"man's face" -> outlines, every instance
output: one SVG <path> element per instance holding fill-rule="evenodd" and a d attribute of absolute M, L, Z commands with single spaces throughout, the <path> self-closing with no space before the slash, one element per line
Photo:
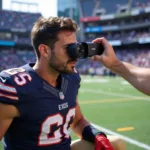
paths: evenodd
<path fill-rule="evenodd" d="M 68 44 L 74 43 L 78 42 L 76 40 L 76 36 L 74 32 L 66 31 L 61 31 L 58 35 L 58 41 L 55 43 L 54 48 L 52 51 L 51 49 L 51 53 L 49 61 L 49 66 L 51 67 L 57 71 L 61 73 L 62 72 L 70 74 L 74 72 L 74 68 L 76 64 L 77 60 L 73 60 L 67 53 L 66 47 L 67 49 Z"/>

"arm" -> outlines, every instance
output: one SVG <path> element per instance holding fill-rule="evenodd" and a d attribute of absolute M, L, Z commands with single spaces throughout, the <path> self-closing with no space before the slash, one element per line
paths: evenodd
<path fill-rule="evenodd" d="M 119 63 L 111 67 L 112 71 L 116 72 L 117 73 L 121 76 L 126 80 L 138 90 L 145 94 L 150 96 L 150 69 L 146 68 L 142 68 L 134 66 L 131 64 L 124 62 L 119 62 Z"/>
<path fill-rule="evenodd" d="M 114 150 L 112 146 L 104 133 L 99 131 L 92 126 L 89 121 L 85 119 L 81 112 L 78 102 L 77 103 L 75 117 L 73 122 L 71 126 L 72 129 L 78 137 L 90 142 L 92 142 L 95 146 L 95 150 Z"/>
<path fill-rule="evenodd" d="M 82 138 L 82 134 L 83 130 L 86 126 L 90 125 L 90 122 L 85 119 L 81 111 L 80 107 L 78 103 L 78 102 L 77 100 L 76 110 L 75 117 L 73 123 L 71 124 L 71 128 L 74 132 L 79 138 Z"/>
<path fill-rule="evenodd" d="M 114 72 L 118 74 L 126 80 L 138 90 L 145 94 L 149 95 L 150 97 L 150 69 L 144 68 L 140 68 L 128 63 L 120 61 L 116 56 L 113 48 L 112 47 L 105 38 L 98 38 L 92 42 L 98 43 L 102 43 L 104 47 L 104 53 L 100 56 L 95 56 L 91 58 L 94 60 L 99 61 L 108 68 Z"/>
<path fill-rule="evenodd" d="M 15 106 L 11 105 L 8 105 L 0 103 L 0 141 L 1 141 L 7 130 L 11 124 L 13 120 L 13 118 L 19 116 L 19 114 Z"/>

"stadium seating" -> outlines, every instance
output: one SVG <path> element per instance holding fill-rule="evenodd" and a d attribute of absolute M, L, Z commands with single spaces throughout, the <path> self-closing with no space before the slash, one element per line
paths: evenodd
<path fill-rule="evenodd" d="M 116 50 L 117 57 L 121 60 L 124 61 L 134 64 L 135 66 L 146 67 L 150 67 L 150 49 L 140 49 L 142 50 L 135 49 L 131 50 L 127 49 L 122 50 L 121 48 L 120 50 Z M 110 75 L 111 73 L 111 71 L 106 68 L 99 63 L 100 62 L 95 62 L 89 59 L 85 59 L 87 60 L 79 60 L 77 67 L 77 71 L 78 70 L 80 74 L 84 74 L 87 75 L 85 74 L 100 75 Z"/>
<path fill-rule="evenodd" d="M 37 18 L 38 18 L 42 15 L 39 13 L 32 13 L 22 12 L 12 11 L 4 10 L 0 10 L 0 29 L 3 30 L 8 30 L 19 29 L 23 29 L 29 31 L 30 31 L 30 30 L 33 25 L 33 24 Z"/>
<path fill-rule="evenodd" d="M 29 36 L 25 35 L 19 36 L 21 31 L 27 31 L 28 35 L 33 23 L 42 15 L 39 13 L 31 13 L 11 11 L 5 10 L 0 10 L 0 31 L 4 32 L 5 31 L 10 31 L 13 35 L 7 40 L 6 37 L 0 36 L 0 40 L 14 41 L 16 43 L 20 45 L 16 48 L 11 47 L 9 48 L 0 48 L 0 58 L 1 62 L 0 69 L 1 70 L 22 65 L 29 62 L 35 62 L 35 56 L 34 51 L 31 51 L 31 44 Z M 85 33 L 85 41 L 91 41 L 95 38 L 100 37 L 104 37 L 110 41 L 114 40 L 129 41 L 132 39 L 132 41 L 136 41 L 140 38 L 150 37 L 150 30 L 143 26 L 142 28 L 129 28 L 129 30 L 124 30 L 119 29 L 112 32 L 105 32 L 107 31 L 101 32 Z M 123 49 L 115 47 L 116 52 L 119 59 L 129 62 L 137 66 L 146 67 L 150 67 L 150 54 L 149 49 L 143 47 L 142 49 L 136 49 L 139 47 L 137 46 L 132 50 L 124 47 Z M 120 16 L 118 20 L 113 19 L 110 21 L 85 22 L 84 27 L 84 31 L 86 27 L 90 27 L 99 26 L 106 27 L 105 29 L 112 26 L 125 27 L 129 25 L 145 23 L 150 23 L 150 15 L 141 16 L 143 17 L 139 17 L 133 18 L 129 17 L 125 18 L 121 18 Z M 83 59 L 79 60 L 76 66 L 80 74 L 103 75 L 109 75 L 112 73 L 98 62 L 94 62 L 89 59 Z M 111 13 L 116 13 L 116 8 L 128 2 L 125 0 L 120 1 L 120 0 L 109 1 L 109 3 L 105 0 L 101 0 L 100 5 L 101 7 L 106 9 L 108 14 Z M 94 5 L 93 0 L 80 0 L 83 13 L 83 17 L 92 16 Z M 150 6 L 147 0 L 133 0 L 132 7 L 141 7 Z M 30 50 L 27 48 L 30 47 Z"/>
<path fill-rule="evenodd" d="M 13 67 L 17 67 L 26 63 L 33 62 L 35 62 L 35 56 L 34 51 L 28 50 L 16 50 L 10 49 L 12 50 L 1 50 L 0 53 L 0 59 L 1 61 L 0 70 L 7 69 Z M 137 66 L 146 67 L 150 67 L 150 50 L 148 49 L 136 50 L 138 49 L 129 50 L 126 49 L 122 50 L 116 50 L 117 57 L 121 60 L 124 61 L 129 62 Z M 80 60 L 79 60 L 76 66 L 76 67 L 80 74 L 84 74 L 99 75 L 110 75 L 111 72 L 103 66 L 98 62 L 93 61 L 89 59 L 82 59 Z M 125 56 L 127 57 L 124 57 Z"/>
<path fill-rule="evenodd" d="M 116 12 L 118 8 L 119 7 L 128 3 L 128 1 L 126 0 L 120 0 L 122 1 L 118 0 L 108 1 L 104 0 L 100 0 L 100 8 L 105 8 L 107 13 L 108 14 Z M 83 14 L 84 17 L 91 16 L 93 11 L 94 5 L 93 1 L 89 0 L 81 0 L 81 2 L 80 0 Z M 132 7 L 143 7 L 147 6 L 147 4 L 148 0 L 133 0 L 132 5 Z"/>

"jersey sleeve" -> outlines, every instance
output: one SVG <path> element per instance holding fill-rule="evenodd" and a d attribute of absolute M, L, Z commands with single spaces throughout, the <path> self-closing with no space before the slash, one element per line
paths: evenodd
<path fill-rule="evenodd" d="M 1 72 L 0 75 L 0 103 L 2 103 L 16 105 L 19 99 L 17 91 L 14 85 L 13 85 L 10 77 L 2 74 Z"/>
<path fill-rule="evenodd" d="M 1 72 L 0 75 L 0 103 L 6 104 L 13 105 L 16 107 L 20 114 L 20 116 L 26 115 L 28 112 L 28 101 L 24 100 L 26 99 L 26 93 L 24 92 L 27 88 L 22 87 L 24 86 L 19 86 L 18 88 L 17 84 L 14 81 L 14 76 L 4 72 Z"/>

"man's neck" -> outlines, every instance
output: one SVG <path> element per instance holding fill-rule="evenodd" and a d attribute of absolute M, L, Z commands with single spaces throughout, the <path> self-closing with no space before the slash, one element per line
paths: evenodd
<path fill-rule="evenodd" d="M 58 86 L 57 85 L 57 79 L 59 75 L 59 73 L 55 70 L 54 69 L 49 67 L 50 66 L 44 66 L 39 64 L 41 63 L 36 62 L 36 63 L 33 67 L 33 68 L 38 75 L 43 79 L 48 82 L 48 83 L 54 87 Z"/>

